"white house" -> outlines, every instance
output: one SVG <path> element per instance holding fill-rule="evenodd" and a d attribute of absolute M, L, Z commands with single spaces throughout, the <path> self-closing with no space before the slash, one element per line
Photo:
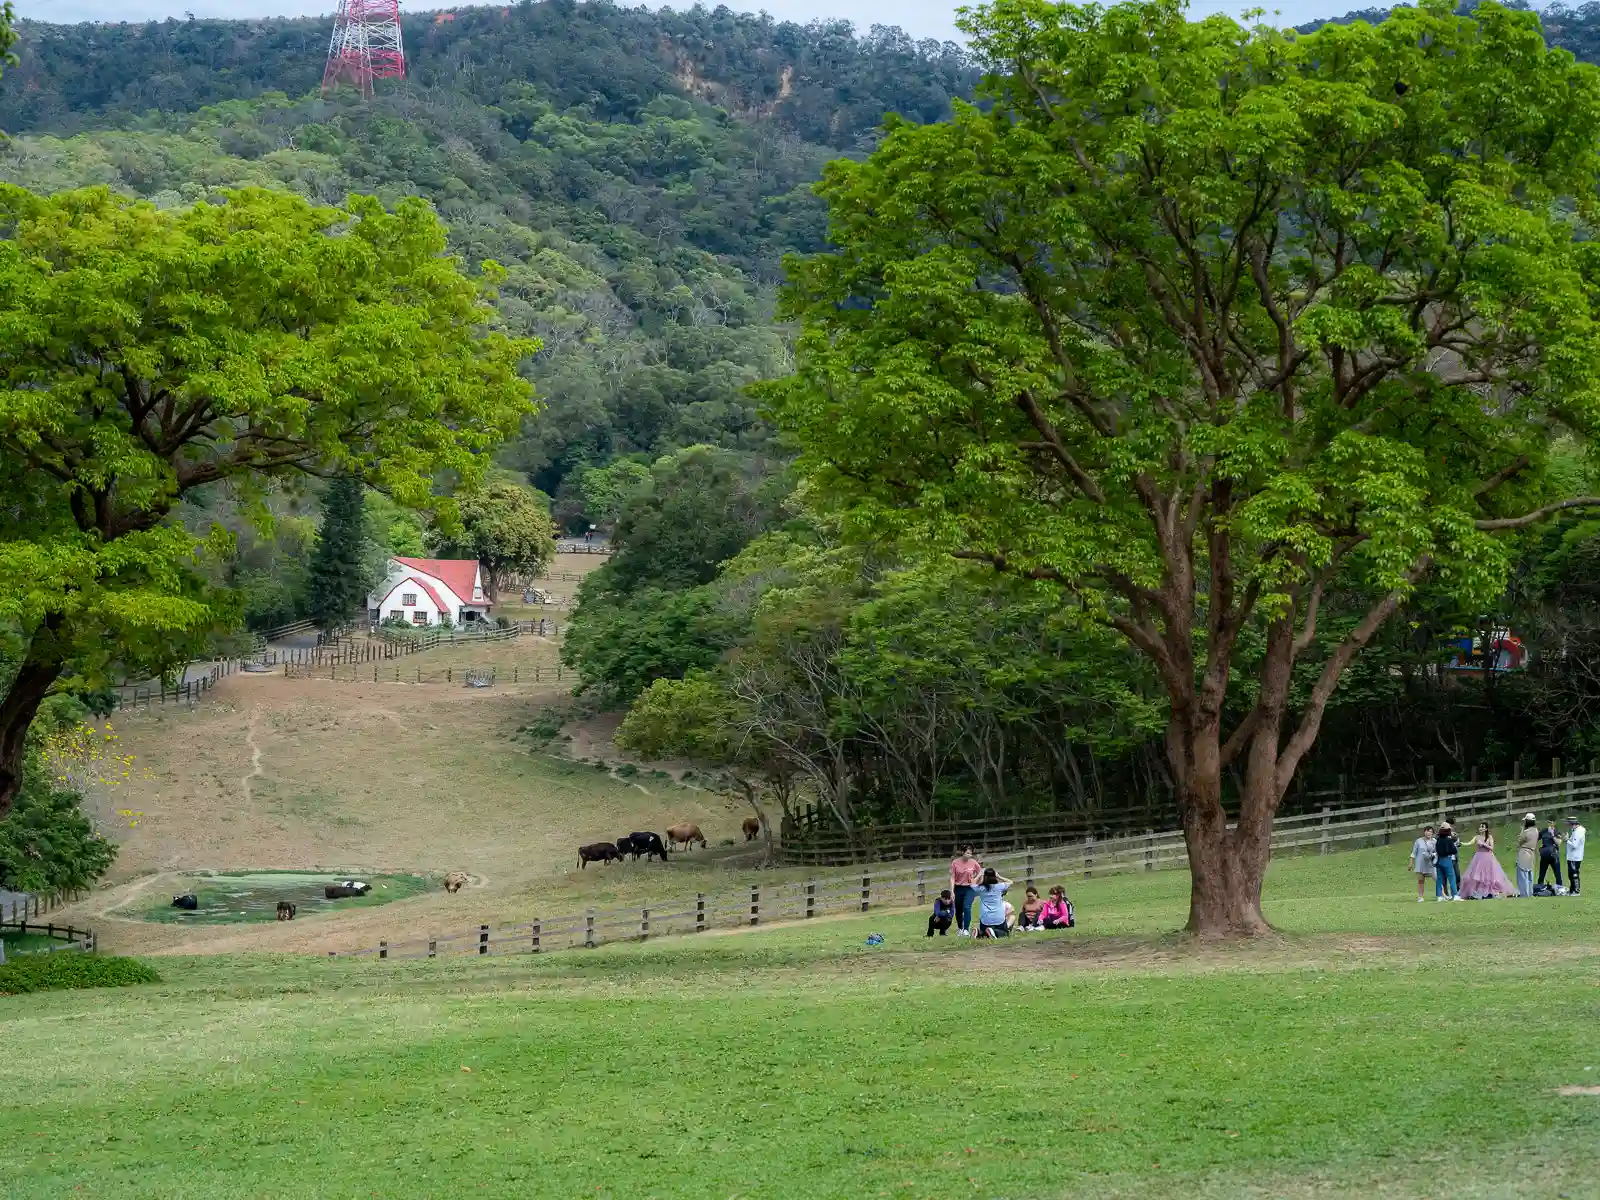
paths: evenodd
<path fill-rule="evenodd" d="M 369 618 L 375 624 L 397 618 L 418 626 L 440 624 L 442 614 L 454 625 L 486 620 L 491 606 L 484 593 L 481 566 L 476 560 L 452 560 L 397 557 L 389 560 L 389 569 L 385 581 L 368 599 Z"/>

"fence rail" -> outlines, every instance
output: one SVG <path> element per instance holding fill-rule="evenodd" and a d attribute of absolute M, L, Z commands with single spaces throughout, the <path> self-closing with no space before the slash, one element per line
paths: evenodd
<path fill-rule="evenodd" d="M 946 862 L 873 863 L 832 876 L 712 895 L 706 893 L 629 908 L 597 909 L 443 936 L 431 934 L 349 951 L 328 951 L 329 957 L 393 959 L 540 952 L 770 923 L 925 904 L 945 885 Z M 1366 804 L 1288 816 L 1276 821 L 1272 838 L 1273 853 L 1328 853 L 1390 843 L 1396 832 L 1406 835 L 1427 821 L 1511 818 L 1524 808 L 1554 802 L 1579 810 L 1600 801 L 1600 773 L 1545 780 L 1513 781 L 1407 798 L 1388 797 Z M 1181 831 L 1166 830 L 988 855 L 984 862 L 1024 885 L 1187 867 L 1187 855 Z"/>
<path fill-rule="evenodd" d="M 457 684 L 479 686 L 562 683 L 572 683 L 575 673 L 559 664 L 513 664 L 509 668 L 499 664 L 456 664 L 428 669 L 379 661 L 365 663 L 352 662 L 300 664 L 287 662 L 284 667 L 285 677 L 360 683 Z"/>
<path fill-rule="evenodd" d="M 813 806 L 787 825 L 777 853 L 785 864 L 827 866 L 951 854 L 967 843 L 984 852 L 1142 833 L 1152 826 L 1148 811 L 1095 814 L 1056 812 L 988 818 L 941 819 L 930 823 L 906 823 L 859 827 L 853 832 L 834 826 L 824 827 L 829 814 Z M 1356 793 L 1343 788 L 1295 793 L 1285 802 L 1285 816 L 1331 807 L 1343 811 L 1357 801 Z M 1491 785 L 1463 781 L 1427 785 L 1429 794 L 1458 794 Z M 1417 786 L 1401 784 L 1361 788 L 1361 793 L 1374 796 L 1417 794 Z"/>
<path fill-rule="evenodd" d="M 43 894 L 0 892 L 0 932 L 15 932 L 24 936 L 34 935 L 65 943 L 56 949 L 96 949 L 96 937 L 93 931 L 68 925 L 59 925 L 38 919 L 64 904 L 80 899 L 86 893 L 75 891 Z M 0 962 L 5 956 L 0 952 Z"/>

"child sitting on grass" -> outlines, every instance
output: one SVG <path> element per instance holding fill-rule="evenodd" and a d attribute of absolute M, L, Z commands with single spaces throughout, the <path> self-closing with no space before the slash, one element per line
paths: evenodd
<path fill-rule="evenodd" d="M 1041 911 L 1041 925 L 1044 930 L 1070 928 L 1075 925 L 1074 911 L 1061 886 L 1050 888 L 1050 898 Z"/>
<path fill-rule="evenodd" d="M 954 912 L 954 904 L 951 891 L 947 889 L 941 892 L 935 901 L 933 911 L 929 918 L 926 937 L 933 937 L 936 928 L 940 936 L 945 936 L 952 923 Z"/>
<path fill-rule="evenodd" d="M 1039 930 L 1043 928 L 1042 915 L 1044 904 L 1035 887 L 1027 887 L 1025 895 L 1025 900 L 1020 913 L 1020 928 L 1026 931 Z"/>

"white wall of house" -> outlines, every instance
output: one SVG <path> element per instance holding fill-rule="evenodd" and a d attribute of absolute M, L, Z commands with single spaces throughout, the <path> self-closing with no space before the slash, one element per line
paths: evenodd
<path fill-rule="evenodd" d="M 380 622 L 387 620 L 399 613 L 407 623 L 434 625 L 438 624 L 441 611 L 447 611 L 453 623 L 457 618 L 457 612 L 442 610 L 424 588 L 414 579 L 407 577 L 399 580 L 383 598 L 380 604 L 368 606 L 378 608 Z M 449 606 L 448 594 L 441 585 L 430 580 L 434 589 Z M 416 619 L 418 614 L 422 614 L 426 619 L 422 621 Z"/>

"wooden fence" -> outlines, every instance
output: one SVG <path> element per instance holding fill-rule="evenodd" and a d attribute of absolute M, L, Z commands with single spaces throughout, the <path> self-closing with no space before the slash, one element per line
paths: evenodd
<path fill-rule="evenodd" d="M 777 855 L 785 864 L 826 866 L 910 858 L 950 856 L 967 844 L 985 853 L 1148 832 L 1153 824 L 1149 809 L 1096 814 L 1057 812 L 858 827 L 854 832 L 841 829 L 824 809 L 812 805 L 785 826 Z M 1283 816 L 1329 809 L 1341 811 L 1362 803 L 1362 797 L 1413 796 L 1420 790 L 1413 784 L 1363 787 L 1359 794 L 1347 788 L 1295 793 L 1285 801 Z M 1455 794 L 1486 786 L 1475 782 L 1428 783 L 1429 794 Z"/>
<path fill-rule="evenodd" d="M 427 669 L 419 665 L 411 666 L 380 662 L 362 663 L 329 662 L 322 664 L 285 663 L 284 672 L 286 677 L 361 683 L 456 684 L 482 686 L 561 683 L 572 683 L 576 674 L 560 664 L 514 664 L 509 667 L 499 664 L 455 664 Z"/>
<path fill-rule="evenodd" d="M 44 895 L 8 892 L 0 893 L 0 931 L 16 932 L 22 935 L 35 935 L 66 943 L 62 948 L 74 947 L 92 951 L 96 944 L 95 934 L 89 930 L 38 920 L 59 906 L 81 899 L 86 893 L 74 891 L 70 893 L 55 893 Z"/>
<path fill-rule="evenodd" d="M 213 665 L 206 673 L 171 687 L 157 679 L 142 684 L 126 685 L 113 689 L 113 709 L 126 709 L 171 704 L 192 706 L 222 679 L 240 669 L 239 660 L 228 660 Z"/>
<path fill-rule="evenodd" d="M 329 951 L 329 956 L 392 959 L 540 952 L 817 917 L 925 905 L 946 885 L 948 863 L 936 862 L 875 864 L 824 878 L 654 903 L 642 907 L 595 910 L 496 927 L 484 925 L 460 934 L 415 937 L 351 951 Z M 1281 818 L 1274 826 L 1273 853 L 1328 853 L 1389 844 L 1398 833 L 1405 845 L 1423 824 L 1450 818 L 1460 824 L 1484 818 L 1508 820 L 1527 809 L 1558 802 L 1564 813 L 1600 802 L 1600 773 L 1547 780 L 1519 781 L 1411 798 L 1387 798 L 1368 804 Z M 1187 858 L 1182 833 L 1170 830 L 985 856 L 985 862 L 1024 887 L 1123 873 L 1187 868 Z"/>

